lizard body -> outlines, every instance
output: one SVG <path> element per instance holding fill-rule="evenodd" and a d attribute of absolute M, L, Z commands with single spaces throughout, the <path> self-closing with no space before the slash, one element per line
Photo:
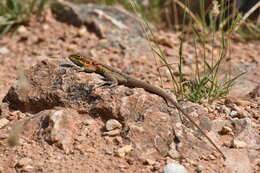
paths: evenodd
<path fill-rule="evenodd" d="M 187 119 L 200 131 L 215 148 L 222 156 L 225 160 L 225 156 L 223 153 L 217 146 L 207 135 L 199 126 L 184 110 L 171 96 L 169 96 L 167 92 L 160 88 L 147 83 L 139 80 L 137 80 L 121 72 L 120 72 L 109 66 L 98 62 L 93 59 L 85 57 L 79 54 L 74 54 L 69 56 L 70 61 L 81 68 L 84 71 L 89 73 L 94 72 L 102 75 L 109 81 L 110 81 L 111 86 L 116 86 L 117 84 L 121 84 L 126 86 L 133 87 L 141 88 L 145 89 L 145 90 L 158 95 L 162 97 L 167 101 L 170 101 Z"/>

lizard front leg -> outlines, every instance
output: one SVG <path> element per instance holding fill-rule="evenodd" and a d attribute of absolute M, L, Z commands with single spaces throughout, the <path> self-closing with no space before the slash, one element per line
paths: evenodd
<path fill-rule="evenodd" d="M 119 83 L 119 82 L 115 76 L 111 74 L 112 75 L 105 73 L 102 75 L 104 76 L 106 81 L 103 82 L 99 84 L 92 88 L 95 89 L 101 87 L 105 85 L 108 85 L 110 89 L 111 88 L 112 88 L 118 85 Z"/>

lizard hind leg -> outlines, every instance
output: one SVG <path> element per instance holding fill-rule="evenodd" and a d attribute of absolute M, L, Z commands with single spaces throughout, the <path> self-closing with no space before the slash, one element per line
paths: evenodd
<path fill-rule="evenodd" d="M 91 89 L 95 89 L 101 87 L 105 85 L 108 85 L 109 88 L 112 88 L 118 85 L 119 81 L 118 83 L 117 77 L 116 79 L 113 75 L 106 74 L 105 79 L 107 81 L 102 82 L 99 84 L 98 84 Z"/>
<path fill-rule="evenodd" d="M 105 76 L 107 81 L 104 83 L 110 86 L 107 87 L 112 88 L 118 85 L 119 83 L 118 79 L 116 78 L 117 77 L 112 74 L 114 73 L 109 74 L 111 73 L 106 73 Z"/>
<path fill-rule="evenodd" d="M 116 82 L 110 81 L 107 81 L 103 82 L 99 84 L 98 84 L 92 88 L 94 90 L 103 86 L 108 85 L 109 88 L 112 88 L 118 85 L 118 83 Z"/>

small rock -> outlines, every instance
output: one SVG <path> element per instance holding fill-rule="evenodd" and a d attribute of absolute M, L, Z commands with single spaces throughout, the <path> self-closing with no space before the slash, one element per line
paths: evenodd
<path fill-rule="evenodd" d="M 46 113 L 48 113 L 48 126 L 46 129 L 45 140 L 54 144 L 61 149 L 62 149 L 66 152 L 69 152 L 72 148 L 73 130 L 73 126 L 74 124 L 72 120 L 72 115 L 71 117 L 72 112 L 65 110 L 55 110 L 57 109 L 47 112 L 46 110 Z M 45 111 L 42 111 L 43 114 Z"/>
<path fill-rule="evenodd" d="M 233 110 L 228 114 L 232 117 L 234 117 L 238 115 L 238 112 Z"/>
<path fill-rule="evenodd" d="M 109 150 L 110 151 L 105 151 L 105 154 L 108 155 L 113 155 L 113 152 Z"/>
<path fill-rule="evenodd" d="M 133 165 L 135 160 L 134 158 L 127 158 L 127 160 L 126 160 L 129 165 Z"/>
<path fill-rule="evenodd" d="M 143 0 L 142 3 L 143 6 L 149 6 L 150 5 L 150 1 L 148 0 Z"/>
<path fill-rule="evenodd" d="M 185 167 L 177 163 L 170 163 L 166 165 L 163 170 L 164 173 L 186 173 L 188 172 Z"/>
<path fill-rule="evenodd" d="M 78 32 L 79 36 L 84 36 L 85 35 L 87 31 L 86 27 L 81 27 Z"/>
<path fill-rule="evenodd" d="M 103 135 L 114 136 L 119 135 L 121 133 L 121 129 L 114 129 L 116 130 L 107 131 L 109 132 L 104 132 Z"/>
<path fill-rule="evenodd" d="M 255 161 L 255 165 L 259 167 L 260 167 L 260 159 L 256 159 Z"/>
<path fill-rule="evenodd" d="M 17 31 L 19 34 L 22 34 L 27 32 L 28 31 L 26 27 L 22 25 L 22 26 L 19 27 Z"/>
<path fill-rule="evenodd" d="M 5 118 L 1 118 L 3 119 L 0 119 L 0 129 L 5 126 L 9 123 L 9 120 Z"/>
<path fill-rule="evenodd" d="M 33 166 L 29 165 L 25 166 L 21 169 L 21 172 L 32 172 L 34 168 Z"/>
<path fill-rule="evenodd" d="M 168 155 L 173 159 L 177 159 L 181 158 L 181 154 L 177 151 L 173 149 L 172 149 L 168 151 Z"/>
<path fill-rule="evenodd" d="M 0 54 L 7 54 L 11 51 L 6 47 L 1 47 L 0 50 Z"/>
<path fill-rule="evenodd" d="M 231 111 L 230 108 L 226 107 L 228 106 L 223 105 L 219 105 L 216 107 L 221 113 L 230 114 Z"/>
<path fill-rule="evenodd" d="M 170 149 L 172 149 L 176 150 L 176 143 L 175 142 L 171 142 L 169 146 Z"/>
<path fill-rule="evenodd" d="M 186 158 L 186 163 L 190 165 L 196 166 L 197 165 L 195 160 L 191 160 L 193 159 Z"/>
<path fill-rule="evenodd" d="M 134 124 L 129 124 L 129 129 L 134 130 L 141 133 L 145 132 L 144 128 L 140 126 L 138 126 Z"/>
<path fill-rule="evenodd" d="M 86 152 L 91 153 L 97 153 L 97 150 L 96 149 L 92 147 L 89 147 L 85 149 Z"/>
<path fill-rule="evenodd" d="M 175 124 L 176 128 L 182 128 L 183 124 L 182 126 L 182 123 L 179 123 L 179 122 Z"/>
<path fill-rule="evenodd" d="M 227 126 L 223 126 L 220 132 L 221 135 L 230 135 L 234 136 L 234 132 L 233 134 L 232 128 L 231 128 Z"/>
<path fill-rule="evenodd" d="M 127 145 L 123 147 L 118 149 L 117 153 L 119 157 L 123 157 L 133 149 L 132 145 Z"/>
<path fill-rule="evenodd" d="M 120 122 L 114 119 L 111 119 L 107 121 L 106 124 L 106 130 L 110 131 L 116 129 L 121 129 L 122 127 L 121 123 L 118 123 Z"/>
<path fill-rule="evenodd" d="M 249 115 L 247 111 L 242 108 L 238 106 L 233 106 L 233 107 L 238 113 L 236 116 L 236 117 L 241 118 L 249 117 Z"/>
<path fill-rule="evenodd" d="M 212 154 L 208 156 L 209 160 L 215 160 L 216 158 L 216 156 Z"/>
<path fill-rule="evenodd" d="M 242 109 L 240 109 L 239 113 L 238 118 L 245 118 L 250 116 L 248 112 L 246 110 Z"/>
<path fill-rule="evenodd" d="M 230 148 L 232 147 L 232 141 L 225 141 L 223 144 L 223 146 Z"/>
<path fill-rule="evenodd" d="M 75 44 L 69 44 L 67 49 L 70 51 L 74 51 L 78 49 L 78 46 Z"/>
<path fill-rule="evenodd" d="M 50 28 L 48 24 L 45 24 L 41 27 L 43 27 L 43 30 L 48 30 Z"/>
<path fill-rule="evenodd" d="M 248 145 L 244 142 L 239 140 L 234 139 L 232 142 L 232 146 L 235 148 L 244 148 Z"/>
<path fill-rule="evenodd" d="M 197 165 L 195 170 L 197 170 L 195 171 L 199 173 L 202 172 L 204 168 L 205 167 L 201 165 Z"/>
<path fill-rule="evenodd" d="M 208 109 L 208 113 L 213 113 L 214 111 L 214 109 L 210 107 L 206 108 Z"/>

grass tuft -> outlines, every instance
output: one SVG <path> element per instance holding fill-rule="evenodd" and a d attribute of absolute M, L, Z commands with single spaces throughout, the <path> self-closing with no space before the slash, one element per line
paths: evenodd
<path fill-rule="evenodd" d="M 35 14 L 40 14 L 43 10 L 46 4 L 47 0 L 33 0 L 30 2 L 24 2 L 17 0 L 6 0 L 1 2 L 0 3 L 0 34 L 4 34 L 8 32 L 13 32 L 17 30 L 21 25 L 26 25 L 28 22 L 32 14 L 37 13 Z"/>
<path fill-rule="evenodd" d="M 222 74 L 220 69 L 222 69 L 224 63 L 228 56 L 230 39 L 232 34 L 236 31 L 239 24 L 238 18 L 234 18 L 237 20 L 229 20 L 226 16 L 230 4 L 226 4 L 224 0 L 218 1 L 214 1 L 213 6 L 210 10 L 206 10 L 202 2 L 199 10 L 201 10 L 200 15 L 197 15 L 190 10 L 185 4 L 189 4 L 187 0 L 184 3 L 179 0 L 173 0 L 177 5 L 184 10 L 182 21 L 182 26 L 189 25 L 192 29 L 192 33 L 186 33 L 183 26 L 182 29 L 182 35 L 180 39 L 179 54 L 179 63 L 177 64 L 177 68 L 170 64 L 169 64 L 166 56 L 159 45 L 151 46 L 153 52 L 158 56 L 163 67 L 166 67 L 170 74 L 172 81 L 172 90 L 179 100 L 190 101 L 200 103 L 207 101 L 208 102 L 224 97 L 228 94 L 230 89 L 238 78 L 244 74 L 244 72 L 233 77 L 231 77 L 230 73 Z M 184 41 L 187 36 L 193 38 L 193 44 L 196 56 L 195 74 L 192 80 L 185 79 L 183 72 L 183 63 Z M 149 29 L 147 20 L 144 17 L 144 25 L 148 30 L 144 29 L 144 31 L 149 38 L 149 35 L 154 36 L 152 30 Z M 134 0 L 129 0 L 131 6 L 138 15 L 139 6 Z M 221 44 L 220 48 L 215 48 L 214 46 L 219 40 Z M 202 48 L 202 56 L 199 55 L 198 47 Z M 176 68 L 179 74 L 177 78 L 174 74 L 176 70 Z M 208 51 L 208 47 L 210 47 L 210 51 Z M 215 52 L 219 52 L 218 56 Z"/>

